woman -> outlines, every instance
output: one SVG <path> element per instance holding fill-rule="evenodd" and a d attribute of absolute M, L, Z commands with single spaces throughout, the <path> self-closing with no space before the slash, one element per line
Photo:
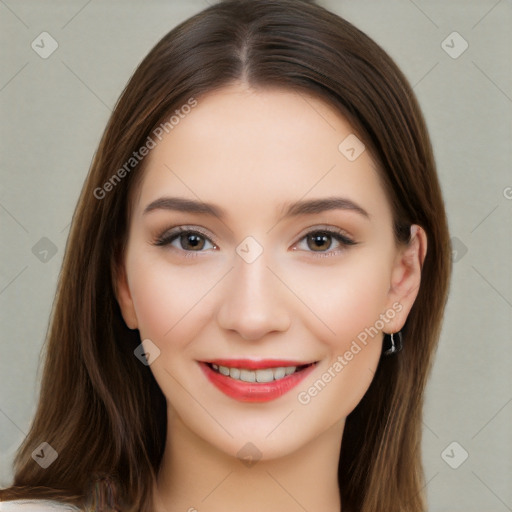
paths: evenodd
<path fill-rule="evenodd" d="M 84 187 L 74 216 L 50 328 L 39 404 L 31 430 L 17 453 L 13 486 L 0 492 L 0 510 L 33 510 L 63 502 L 82 510 L 172 511 L 177 510 L 307 510 L 367 512 L 425 510 L 420 447 L 423 394 L 440 330 L 451 269 L 447 221 L 428 134 L 417 102 L 405 77 L 380 47 L 345 20 L 309 2 L 292 0 L 227 0 L 206 9 L 168 33 L 142 62 L 125 89 L 109 121 Z"/>

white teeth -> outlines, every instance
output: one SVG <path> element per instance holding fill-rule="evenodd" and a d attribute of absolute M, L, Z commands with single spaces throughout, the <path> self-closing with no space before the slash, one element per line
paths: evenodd
<path fill-rule="evenodd" d="M 268 382 L 272 382 L 274 379 L 274 374 L 272 369 L 259 369 L 255 371 L 256 377 L 256 381 L 265 383 Z"/>
<path fill-rule="evenodd" d="M 253 370 L 234 368 L 230 368 L 223 366 L 212 364 L 212 368 L 223 375 L 228 376 L 236 380 L 240 380 L 245 382 L 254 383 L 254 382 L 263 383 L 271 382 L 275 380 L 279 380 L 287 376 L 292 374 L 297 370 L 297 366 L 272 368 Z"/>
<path fill-rule="evenodd" d="M 230 377 L 235 379 L 239 379 L 241 372 L 241 370 L 237 368 L 230 368 L 229 373 Z"/>
<path fill-rule="evenodd" d="M 244 369 L 240 370 L 240 375 L 239 380 L 240 380 L 251 383 L 256 381 L 256 372 Z"/>
<path fill-rule="evenodd" d="M 280 367 L 273 370 L 274 374 L 274 379 L 277 380 L 283 378 L 286 374 L 286 370 L 284 367 Z"/>

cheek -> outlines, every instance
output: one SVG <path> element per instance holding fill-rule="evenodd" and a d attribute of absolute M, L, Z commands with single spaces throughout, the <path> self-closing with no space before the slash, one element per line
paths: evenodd
<path fill-rule="evenodd" d="M 354 338 L 366 328 L 373 326 L 385 310 L 390 281 L 390 268 L 386 257 L 377 258 L 368 252 L 355 253 L 346 259 L 331 265 L 305 266 L 301 268 L 284 269 L 286 281 L 292 283 L 295 290 L 306 306 L 302 319 L 317 336 L 334 349 L 342 350 L 347 342 Z"/>
<path fill-rule="evenodd" d="M 194 338 L 195 329 L 199 329 L 203 319 L 208 318 L 208 293 L 222 277 L 222 272 L 214 268 L 206 269 L 199 273 L 193 265 L 177 268 L 161 257 L 155 258 L 148 255 L 142 255 L 134 258 L 131 264 L 131 270 L 130 289 L 142 339 L 148 338 L 155 342 L 161 350 L 171 350 L 178 345 L 182 347 Z"/>
<path fill-rule="evenodd" d="M 319 422 L 332 421 L 346 416 L 357 406 L 371 383 L 380 358 L 382 338 L 381 329 L 387 330 L 382 324 L 381 315 L 385 315 L 387 293 L 389 288 L 389 265 L 385 258 L 366 257 L 362 254 L 361 257 L 350 261 L 350 265 L 319 269 L 315 272 L 301 272 L 302 289 L 301 294 L 308 299 L 308 305 L 315 314 L 305 314 L 306 328 L 315 334 L 315 338 L 323 345 L 323 351 L 326 356 L 315 377 L 307 380 L 300 390 L 299 403 L 306 405 L 309 412 L 315 411 Z"/>

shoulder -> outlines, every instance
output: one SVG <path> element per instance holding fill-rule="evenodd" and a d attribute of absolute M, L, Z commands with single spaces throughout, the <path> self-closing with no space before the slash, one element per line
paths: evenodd
<path fill-rule="evenodd" d="M 0 502 L 0 512 L 59 512 L 76 511 L 81 510 L 70 504 L 66 504 L 61 502 L 46 500 L 33 500 L 25 499 L 23 500 L 17 500 Z"/>

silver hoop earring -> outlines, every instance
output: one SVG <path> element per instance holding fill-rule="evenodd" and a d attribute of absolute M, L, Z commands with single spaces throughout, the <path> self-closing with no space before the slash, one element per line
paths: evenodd
<path fill-rule="evenodd" d="M 393 355 L 401 351 L 403 347 L 402 340 L 402 335 L 400 331 L 399 332 L 390 334 L 391 346 L 391 347 L 384 351 L 382 355 L 387 356 Z M 397 339 L 393 338 L 396 334 Z"/>

